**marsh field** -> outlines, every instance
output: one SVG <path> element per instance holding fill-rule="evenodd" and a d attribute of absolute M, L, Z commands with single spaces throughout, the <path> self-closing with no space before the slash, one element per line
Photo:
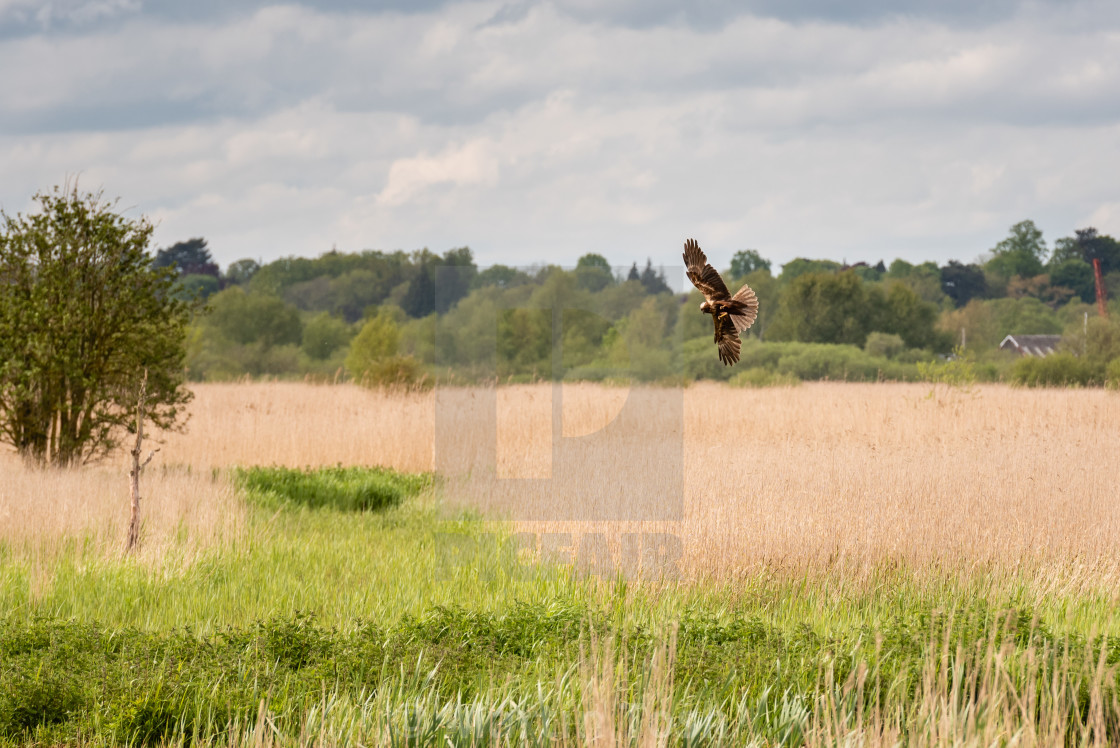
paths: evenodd
<path fill-rule="evenodd" d="M 126 456 L 64 473 L 29 470 L 11 453 L 0 456 L 0 741 L 11 744 L 166 745 L 1110 745 L 1120 741 L 1120 395 L 1103 390 L 824 383 L 755 389 L 701 383 L 681 390 L 565 383 L 408 392 L 275 382 L 197 385 L 185 432 L 159 435 L 159 451 L 142 478 L 144 528 L 140 553 L 123 556 L 128 499 Z"/>

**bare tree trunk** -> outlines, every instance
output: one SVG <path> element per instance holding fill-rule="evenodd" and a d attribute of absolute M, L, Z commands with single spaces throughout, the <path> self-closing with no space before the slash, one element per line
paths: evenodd
<path fill-rule="evenodd" d="M 151 451 L 145 461 L 141 463 L 140 458 L 142 451 L 143 431 L 146 403 L 146 390 L 148 374 L 146 368 L 141 382 L 137 413 L 137 419 L 136 438 L 134 447 L 131 451 L 132 465 L 129 475 L 130 479 L 130 489 L 131 507 L 126 548 L 126 552 L 130 552 L 139 547 L 140 513 L 140 498 L 139 479 L 142 469 L 151 461 L 158 449 Z"/>

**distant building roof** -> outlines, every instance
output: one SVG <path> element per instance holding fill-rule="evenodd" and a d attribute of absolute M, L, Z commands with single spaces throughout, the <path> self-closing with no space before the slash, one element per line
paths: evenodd
<path fill-rule="evenodd" d="M 999 347 L 1002 350 L 1012 350 L 1020 355 L 1042 357 L 1054 353 L 1061 339 L 1061 335 L 1008 335 L 1001 343 Z"/>

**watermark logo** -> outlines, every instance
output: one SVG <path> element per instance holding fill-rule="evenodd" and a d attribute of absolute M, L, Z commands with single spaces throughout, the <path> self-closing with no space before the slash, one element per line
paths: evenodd
<path fill-rule="evenodd" d="M 469 327 L 460 320 L 438 320 L 435 335 L 435 366 L 451 374 L 436 390 L 434 462 L 436 470 L 485 511 L 495 511 L 515 521 L 676 521 L 683 516 L 683 479 L 684 398 L 681 386 L 651 386 L 677 378 L 672 363 L 680 359 L 672 324 L 663 322 L 660 341 L 640 346 L 633 342 L 645 331 L 629 329 L 636 315 L 621 324 L 572 285 L 546 282 L 529 293 L 495 291 L 486 302 L 450 313 L 471 315 Z M 576 327 L 601 329 L 610 346 L 599 345 L 606 363 L 582 363 L 567 349 Z M 535 376 L 549 384 L 529 392 L 504 386 L 520 377 L 526 380 L 525 360 L 536 362 Z M 459 287 L 461 268 L 439 267 L 435 287 Z M 584 377 L 610 381 L 609 388 L 588 388 L 573 381 Z M 647 381 L 652 371 L 661 373 L 656 382 Z"/>

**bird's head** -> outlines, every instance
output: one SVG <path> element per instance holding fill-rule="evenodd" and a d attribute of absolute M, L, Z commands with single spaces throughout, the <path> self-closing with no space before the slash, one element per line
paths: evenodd
<path fill-rule="evenodd" d="M 705 300 L 700 306 L 701 312 L 706 314 L 711 313 L 711 306 L 709 302 Z"/>

